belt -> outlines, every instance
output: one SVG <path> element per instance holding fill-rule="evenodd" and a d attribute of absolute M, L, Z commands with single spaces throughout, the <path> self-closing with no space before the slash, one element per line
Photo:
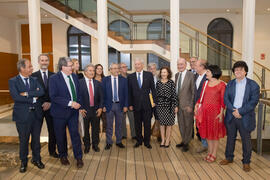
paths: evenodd
<path fill-rule="evenodd" d="M 35 109 L 35 107 L 29 107 L 29 111 L 34 111 Z"/>
<path fill-rule="evenodd" d="M 115 102 L 111 102 L 114 103 L 119 103 L 119 101 Z"/>

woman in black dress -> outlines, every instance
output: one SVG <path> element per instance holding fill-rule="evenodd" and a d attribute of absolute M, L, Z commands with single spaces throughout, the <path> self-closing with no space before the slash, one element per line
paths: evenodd
<path fill-rule="evenodd" d="M 159 73 L 160 79 L 156 84 L 157 96 L 157 114 L 159 118 L 160 124 L 160 129 L 162 141 L 160 147 L 164 147 L 168 148 L 169 147 L 171 132 L 172 127 L 175 123 L 175 113 L 177 113 L 178 109 L 178 102 L 176 94 L 176 90 L 174 82 L 171 79 L 172 74 L 171 70 L 167 67 L 162 67 L 160 70 L 160 75 Z"/>

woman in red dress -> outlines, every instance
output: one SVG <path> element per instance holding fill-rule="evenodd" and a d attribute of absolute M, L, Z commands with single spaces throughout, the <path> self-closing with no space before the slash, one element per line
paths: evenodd
<path fill-rule="evenodd" d="M 201 93 L 201 97 L 203 94 L 202 103 L 201 101 L 202 115 L 201 122 L 199 122 L 199 132 L 202 138 L 207 139 L 208 145 L 208 155 L 203 159 L 209 162 L 213 162 L 216 160 L 216 156 L 219 143 L 219 139 L 224 137 L 226 135 L 226 131 L 224 123 L 224 111 L 225 107 L 224 102 L 224 94 L 226 86 L 224 82 L 219 79 L 222 73 L 221 69 L 216 65 L 209 65 L 207 69 L 206 76 L 208 83 L 204 83 L 204 87 L 206 85 L 204 93 L 205 94 Z M 200 98 L 195 107 L 195 112 L 196 114 L 200 102 Z"/>

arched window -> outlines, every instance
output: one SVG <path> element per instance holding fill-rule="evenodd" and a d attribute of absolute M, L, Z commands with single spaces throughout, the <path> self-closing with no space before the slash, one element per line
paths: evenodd
<path fill-rule="evenodd" d="M 216 18 L 210 22 L 207 29 L 207 33 L 211 36 L 225 44 L 230 47 L 232 47 L 233 43 L 233 27 L 231 23 L 227 20 L 223 18 Z M 221 45 L 215 41 L 209 38 L 208 39 L 208 46 L 213 48 L 208 48 L 207 57 L 209 63 L 218 65 L 223 69 L 231 69 L 232 59 L 231 61 L 232 55 L 232 54 L 231 50 Z"/>
<path fill-rule="evenodd" d="M 116 35 L 120 35 L 122 36 L 126 39 L 130 39 L 130 28 L 128 23 L 122 20 L 115 20 L 109 24 L 109 30 L 112 31 L 116 32 L 118 34 Z"/>
<path fill-rule="evenodd" d="M 80 66 L 80 70 L 83 70 L 85 66 L 89 64 L 91 61 L 91 36 L 76 28 L 77 27 L 70 26 L 68 29 L 67 33 L 68 47 L 68 56 L 71 58 L 75 58 L 79 60 Z"/>
<path fill-rule="evenodd" d="M 169 21 L 162 19 L 156 19 L 149 23 L 147 30 L 147 39 L 150 40 L 161 40 L 161 39 L 165 40 L 166 44 L 170 42 L 170 25 Z M 157 69 L 159 69 L 164 66 L 170 66 L 170 62 L 169 62 L 154 54 L 150 53 L 148 53 L 147 56 L 147 63 L 154 63 L 157 65 Z"/>
<path fill-rule="evenodd" d="M 128 70 L 132 70 L 131 55 L 130 53 L 125 53 L 118 51 L 112 47 L 109 47 L 108 50 L 108 65 L 110 66 L 111 63 L 124 63 L 128 66 Z M 128 23 L 122 20 L 115 20 L 109 24 L 109 30 L 112 31 L 116 32 L 116 34 L 122 36 L 126 39 L 130 39 L 130 28 Z"/>

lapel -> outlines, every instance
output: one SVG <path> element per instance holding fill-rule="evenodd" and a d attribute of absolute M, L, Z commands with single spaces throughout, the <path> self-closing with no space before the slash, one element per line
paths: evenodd
<path fill-rule="evenodd" d="M 109 89 L 110 97 L 113 97 L 112 89 L 112 85 L 111 80 L 112 80 L 112 76 L 111 75 L 108 79 L 109 83 L 108 81 L 109 85 L 109 87 L 108 85 Z"/>
<path fill-rule="evenodd" d="M 60 80 L 61 83 L 62 81 L 62 88 L 63 86 L 66 92 L 66 95 L 67 93 L 70 99 L 71 97 L 71 96 L 69 92 L 68 87 L 63 76 L 61 71 L 58 72 L 58 73 Z"/>
<path fill-rule="evenodd" d="M 89 92 L 87 86 L 88 81 L 87 83 L 85 78 L 82 80 L 84 81 L 83 86 L 85 86 L 81 88 L 84 89 L 86 92 L 88 96 L 87 96 L 89 100 Z"/>
<path fill-rule="evenodd" d="M 143 81 L 141 89 L 142 88 L 143 88 L 146 80 L 147 80 L 146 74 L 144 70 L 142 74 L 143 78 L 142 77 Z M 138 83 L 137 82 L 137 84 L 138 84 Z"/>
<path fill-rule="evenodd" d="M 232 105 L 233 105 L 235 97 L 236 89 L 236 79 L 234 79 L 234 81 L 232 83 L 231 90 L 232 94 L 231 101 Z"/>
<path fill-rule="evenodd" d="M 202 88 L 203 85 L 206 80 L 206 74 L 205 74 L 202 79 L 201 81 L 198 89 L 201 88 Z M 197 79 L 196 77 L 195 84 Z M 197 77 L 198 77 L 198 76 L 197 75 Z"/>
<path fill-rule="evenodd" d="M 137 72 L 134 72 L 133 77 L 134 75 L 134 82 L 136 85 L 137 89 L 140 89 L 139 85 L 138 85 Z"/>
<path fill-rule="evenodd" d="M 97 85 L 97 81 L 93 79 L 94 91 L 94 96 L 95 98 L 95 94 L 98 93 Z"/>
<path fill-rule="evenodd" d="M 24 91 L 24 92 L 28 91 L 26 90 L 26 86 L 21 77 L 19 76 L 21 75 L 17 75 L 17 80 L 21 88 L 22 87 Z"/>
<path fill-rule="evenodd" d="M 34 81 L 32 77 L 30 76 L 29 75 L 30 88 L 30 90 L 33 90 L 34 85 Z"/>
<path fill-rule="evenodd" d="M 42 75 L 39 69 L 38 73 L 38 77 L 40 80 L 42 86 L 45 90 L 45 85 L 43 80 Z"/>
<path fill-rule="evenodd" d="M 189 76 L 188 78 L 189 74 L 188 76 L 189 73 L 187 73 L 191 71 L 186 71 L 185 78 L 184 76 L 183 82 L 181 88 L 182 90 L 184 86 L 185 88 L 185 85 L 188 81 Z M 181 92 L 181 91 L 180 90 L 180 92 Z"/>
<path fill-rule="evenodd" d="M 249 86 L 249 82 L 250 82 L 248 78 L 246 78 L 247 82 L 246 83 L 245 91 L 243 101 L 243 103 L 247 102 L 248 96 L 250 94 L 250 90 L 251 88 Z"/>

